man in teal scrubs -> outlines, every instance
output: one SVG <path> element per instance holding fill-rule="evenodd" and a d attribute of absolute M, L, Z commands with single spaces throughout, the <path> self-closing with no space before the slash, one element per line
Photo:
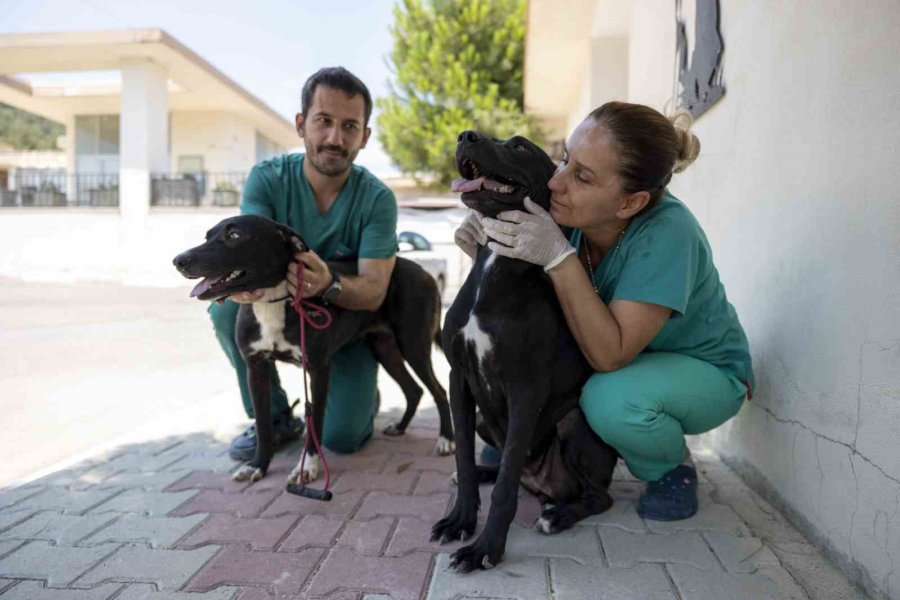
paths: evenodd
<path fill-rule="evenodd" d="M 320 297 L 340 307 L 358 310 L 375 310 L 382 304 L 395 262 L 397 207 L 393 192 L 367 170 L 352 163 L 370 136 L 371 95 L 365 85 L 345 68 L 323 68 L 308 79 L 302 91 L 302 112 L 295 116 L 297 132 L 304 140 L 306 153 L 280 156 L 255 165 L 244 187 L 240 213 L 262 215 L 293 227 L 312 250 L 295 257 L 305 265 L 303 284 L 304 297 Z M 345 348 L 335 356 L 322 439 L 326 446 L 338 452 L 356 452 L 370 437 L 378 408 L 377 363 L 363 341 Z M 236 371 L 245 410 L 252 419 L 252 403 L 246 379 L 246 367 L 233 340 L 238 303 L 249 303 L 261 297 L 261 291 L 238 293 L 222 304 L 212 304 L 209 309 L 218 340 Z M 276 446 L 297 438 L 303 431 L 302 421 L 295 419 L 277 374 L 273 369 L 271 402 Z M 236 460 L 250 460 L 256 449 L 256 427 L 252 425 L 232 442 L 228 453 Z M 335 277 L 324 261 L 356 260 L 359 275 Z M 296 274 L 296 263 L 290 269 L 291 282 Z"/>

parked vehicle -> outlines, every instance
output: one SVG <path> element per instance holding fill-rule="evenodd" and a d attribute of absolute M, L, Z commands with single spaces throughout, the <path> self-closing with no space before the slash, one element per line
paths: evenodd
<path fill-rule="evenodd" d="M 416 262 L 436 279 L 440 293 L 443 295 L 447 279 L 447 260 L 434 251 L 431 243 L 422 235 L 416 232 L 408 231 L 403 231 L 398 234 L 398 241 L 399 255 Z"/>

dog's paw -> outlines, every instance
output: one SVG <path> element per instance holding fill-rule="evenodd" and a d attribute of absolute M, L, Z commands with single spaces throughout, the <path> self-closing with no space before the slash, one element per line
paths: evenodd
<path fill-rule="evenodd" d="M 502 548 L 498 549 L 491 549 L 482 536 L 473 544 L 461 548 L 452 554 L 450 560 L 450 567 L 455 569 L 460 573 L 467 573 L 477 569 L 482 570 L 492 569 L 503 560 L 503 553 Z"/>
<path fill-rule="evenodd" d="M 464 519 L 457 516 L 457 511 L 453 510 L 450 515 L 438 521 L 432 528 L 431 541 L 437 541 L 443 544 L 459 540 L 465 540 L 471 537 L 474 533 L 476 525 L 476 518 Z"/>
<path fill-rule="evenodd" d="M 232 475 L 232 481 L 242 482 L 246 481 L 255 482 L 261 480 L 264 474 L 261 468 L 254 467 L 249 464 L 245 464 L 238 468 Z"/>
<path fill-rule="evenodd" d="M 555 534 L 570 528 L 579 520 L 574 512 L 564 504 L 556 506 L 547 504 L 550 507 L 545 509 L 535 523 L 535 528 L 542 533 L 549 535 Z"/>
<path fill-rule="evenodd" d="M 391 424 L 383 430 L 383 434 L 390 436 L 399 436 L 404 434 L 406 430 L 400 429 L 399 424 Z"/>
<path fill-rule="evenodd" d="M 298 485 L 311 483 L 319 477 L 320 461 L 318 455 L 312 455 L 307 457 L 301 471 L 301 466 L 299 462 L 290 473 L 287 479 L 287 483 Z"/>
<path fill-rule="evenodd" d="M 448 439 L 443 436 L 439 436 L 436 446 L 437 451 L 438 455 L 442 456 L 446 456 L 455 453 L 455 441 Z"/>

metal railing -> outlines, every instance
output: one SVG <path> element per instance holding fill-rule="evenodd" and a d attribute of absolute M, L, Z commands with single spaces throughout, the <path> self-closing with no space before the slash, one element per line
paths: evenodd
<path fill-rule="evenodd" d="M 15 173 L 9 189 L 0 190 L 0 207 L 19 207 L 42 206 L 55 207 L 78 206 L 119 206 L 118 173 L 70 173 L 57 169 L 46 169 Z"/>
<path fill-rule="evenodd" d="M 0 207 L 27 207 L 38 206 L 61 207 L 119 207 L 119 173 L 70 173 L 60 169 L 34 169 L 16 173 L 10 182 L 9 189 L 0 189 Z M 150 206 L 179 207 L 194 207 L 209 206 L 238 207 L 248 172 L 212 172 L 203 171 L 192 173 L 160 173 L 151 175 L 150 188 Z"/>
<path fill-rule="evenodd" d="M 248 173 L 244 172 L 214 172 L 203 171 L 192 173 L 154 174 L 151 178 L 151 206 L 238 206 Z"/>

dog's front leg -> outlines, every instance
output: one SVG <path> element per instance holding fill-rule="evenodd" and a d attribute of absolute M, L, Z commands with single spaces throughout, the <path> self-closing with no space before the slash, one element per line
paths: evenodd
<path fill-rule="evenodd" d="M 272 439 L 272 430 L 270 396 L 271 371 L 274 367 L 272 363 L 261 355 L 255 355 L 247 358 L 248 384 L 253 404 L 256 427 L 256 450 L 254 458 L 247 464 L 243 465 L 231 476 L 234 481 L 257 481 L 265 476 L 273 454 Z"/>
<path fill-rule="evenodd" d="M 532 386 L 517 386 L 506 391 L 509 402 L 509 422 L 505 445 L 503 449 L 500 468 L 491 498 L 491 505 L 485 527 L 474 543 L 459 549 L 451 557 L 450 565 L 463 573 L 478 569 L 487 569 L 497 565 L 503 558 L 509 527 L 517 511 L 518 488 L 542 402 L 547 395 L 540 390 L 540 383 Z"/>
<path fill-rule="evenodd" d="M 443 543 L 455 540 L 466 539 L 473 534 L 476 526 L 479 503 L 478 484 L 475 462 L 475 400 L 465 380 L 465 376 L 461 369 L 455 368 L 450 372 L 450 399 L 456 439 L 456 458 L 458 487 L 456 501 L 449 515 L 437 522 L 432 529 L 431 540 Z"/>
<path fill-rule="evenodd" d="M 323 443 L 324 427 L 324 419 L 330 379 L 330 366 L 314 367 L 308 366 L 312 401 L 312 424 L 320 443 Z M 302 457 L 288 476 L 287 483 L 300 485 L 309 483 L 318 479 L 320 467 L 320 457 L 312 438 L 312 433 L 308 427 L 305 434 L 304 448 L 306 453 L 305 461 Z"/>

